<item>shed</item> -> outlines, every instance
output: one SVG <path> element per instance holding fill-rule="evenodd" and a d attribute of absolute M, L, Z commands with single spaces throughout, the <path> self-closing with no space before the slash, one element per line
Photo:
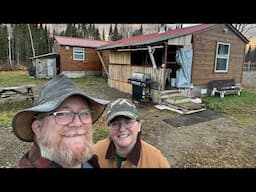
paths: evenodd
<path fill-rule="evenodd" d="M 34 76 L 36 78 L 52 78 L 59 74 L 59 55 L 56 53 L 47 53 L 49 54 L 38 55 L 30 58 L 32 62 L 32 65 L 33 66 L 29 67 L 29 72 L 30 76 Z"/>

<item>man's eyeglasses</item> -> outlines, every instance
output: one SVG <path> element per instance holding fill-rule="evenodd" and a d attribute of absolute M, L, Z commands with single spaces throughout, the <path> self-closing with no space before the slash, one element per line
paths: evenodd
<path fill-rule="evenodd" d="M 115 130 L 119 129 L 121 126 L 124 128 L 128 129 L 132 127 L 137 120 L 123 120 L 125 119 L 121 120 L 114 121 L 110 123 L 109 124 L 109 128 Z"/>
<path fill-rule="evenodd" d="M 80 120 L 83 124 L 92 123 L 92 115 L 93 111 L 87 110 L 83 110 L 79 112 L 65 111 L 59 111 L 50 113 L 49 116 L 53 115 L 55 118 L 56 125 L 57 124 L 62 125 L 66 125 L 74 121 L 75 115 L 78 115 Z"/>

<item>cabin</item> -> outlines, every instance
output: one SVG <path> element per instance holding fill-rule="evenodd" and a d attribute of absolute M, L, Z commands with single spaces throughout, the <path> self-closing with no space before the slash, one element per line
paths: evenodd
<path fill-rule="evenodd" d="M 164 31 L 157 33 L 126 38 L 106 44 L 95 49 L 99 52 L 109 50 L 109 70 L 108 86 L 133 95 L 133 85 L 130 80 L 141 74 L 146 74 L 145 77 L 150 77 L 150 93 L 154 102 L 158 102 L 162 91 L 177 89 L 182 90 L 191 96 L 198 96 L 209 95 L 210 92 L 208 86 L 212 80 L 225 79 L 234 79 L 237 85 L 241 85 L 242 79 L 243 64 L 245 57 L 245 49 L 248 39 L 244 36 L 230 24 L 203 24 L 174 30 Z"/>
<path fill-rule="evenodd" d="M 91 40 L 82 38 L 78 38 L 59 36 L 55 36 L 54 38 L 53 51 L 59 55 L 60 64 L 59 67 L 59 72 L 65 73 L 68 77 L 72 77 L 74 78 L 78 77 L 91 76 L 101 76 L 108 73 L 106 72 L 108 66 L 104 67 L 102 63 L 107 64 L 108 62 L 108 51 L 103 51 L 102 53 L 96 53 L 96 48 L 107 44 L 108 42 L 103 41 Z M 103 55 L 97 55 L 101 54 Z"/>

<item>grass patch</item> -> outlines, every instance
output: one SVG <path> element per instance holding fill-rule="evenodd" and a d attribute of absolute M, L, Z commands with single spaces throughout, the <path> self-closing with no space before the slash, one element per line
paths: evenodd
<path fill-rule="evenodd" d="M 94 126 L 94 137 L 93 139 L 94 143 L 95 143 L 100 140 L 108 137 L 109 136 L 108 129 L 104 127 L 100 127 Z"/>
<path fill-rule="evenodd" d="M 28 73 L 25 71 L 11 71 L 5 72 L 7 71 L 1 71 L 0 74 L 0 87 L 15 86 L 21 85 L 34 84 L 40 86 L 41 86 L 50 80 L 44 79 L 29 78 Z M 87 76 L 88 77 L 74 78 L 70 78 L 82 88 L 84 87 L 91 86 L 103 87 L 107 86 L 107 80 L 101 77 Z"/>
<path fill-rule="evenodd" d="M 188 97 L 180 95 L 181 96 L 176 96 L 172 97 L 172 99 L 177 100 L 189 99 L 188 98 Z"/>
<path fill-rule="evenodd" d="M 9 101 L 6 103 L 0 103 L 0 109 L 1 107 L 0 116 L 0 127 L 10 127 L 12 119 L 17 112 L 25 108 L 27 108 L 31 106 L 31 102 L 29 101 L 24 100 L 22 101 Z"/>
<path fill-rule="evenodd" d="M 208 108 L 218 113 L 220 113 L 229 116 L 235 120 L 236 120 L 237 125 L 240 126 L 246 125 L 253 121 L 255 117 L 256 111 L 256 94 L 255 90 L 245 89 L 243 89 L 242 93 L 241 91 L 241 96 L 233 95 L 227 95 L 223 98 L 222 99 L 218 96 L 207 97 L 203 98 L 203 102 L 207 107 Z"/>
<path fill-rule="evenodd" d="M 93 86 L 102 87 L 106 87 L 107 85 L 107 83 L 105 79 L 101 77 L 97 77 L 89 76 L 88 77 L 76 78 L 71 79 L 80 86 L 82 87 L 80 88 L 85 87 Z"/>
<path fill-rule="evenodd" d="M 25 71 L 1 71 L 0 74 L 0 87 L 16 86 L 21 85 L 33 84 L 40 85 L 48 81 L 45 79 L 39 79 L 29 78 L 28 73 Z"/>
<path fill-rule="evenodd" d="M 192 109 L 190 110 L 195 109 L 199 109 L 203 107 L 203 105 L 194 103 L 190 101 L 189 102 L 181 103 L 180 103 L 176 105 L 182 107 L 186 109 Z"/>

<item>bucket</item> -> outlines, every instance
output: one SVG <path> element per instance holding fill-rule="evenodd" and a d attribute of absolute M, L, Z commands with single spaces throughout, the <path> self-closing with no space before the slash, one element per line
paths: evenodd
<path fill-rule="evenodd" d="M 171 78 L 171 87 L 176 87 L 176 78 Z"/>

